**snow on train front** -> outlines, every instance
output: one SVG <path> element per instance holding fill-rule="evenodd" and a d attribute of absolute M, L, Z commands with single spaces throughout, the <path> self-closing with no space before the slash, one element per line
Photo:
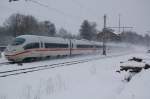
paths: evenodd
<path fill-rule="evenodd" d="M 21 36 L 17 37 L 12 41 L 13 42 L 9 44 L 6 48 L 4 52 L 5 57 L 10 61 L 21 61 L 22 59 L 19 54 L 23 52 L 23 50 L 24 50 L 22 46 L 23 46 L 26 40 L 26 39 Z"/>

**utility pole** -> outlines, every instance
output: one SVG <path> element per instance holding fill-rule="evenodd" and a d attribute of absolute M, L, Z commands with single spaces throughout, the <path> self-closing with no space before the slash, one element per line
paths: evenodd
<path fill-rule="evenodd" d="M 103 55 L 106 55 L 106 13 L 104 16 L 104 22 L 103 35 Z"/>
<path fill-rule="evenodd" d="M 120 25 L 121 27 L 120 17 L 121 15 L 119 13 L 119 34 L 120 32 Z"/>

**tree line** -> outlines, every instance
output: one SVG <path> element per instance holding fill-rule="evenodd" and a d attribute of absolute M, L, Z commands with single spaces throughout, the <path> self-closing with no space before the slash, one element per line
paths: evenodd
<path fill-rule="evenodd" d="M 7 44 L 12 41 L 12 39 L 20 35 L 24 35 L 26 34 L 31 35 L 50 36 L 54 36 L 66 38 L 84 39 L 98 41 L 103 41 L 103 36 L 105 35 L 105 39 L 109 42 L 126 42 L 135 44 L 139 44 L 143 45 L 144 44 L 148 46 L 149 46 L 150 38 L 150 36 L 147 34 L 144 36 L 138 34 L 138 33 L 131 31 L 125 31 L 119 34 L 115 34 L 112 29 L 107 29 L 106 33 L 104 34 L 104 32 L 97 29 L 97 25 L 96 22 L 91 22 L 87 20 L 83 20 L 83 21 L 81 24 L 79 31 L 79 33 L 75 35 L 73 35 L 65 29 L 63 27 L 58 30 L 56 28 L 55 24 L 50 21 L 47 20 L 43 21 L 38 21 L 34 16 L 30 15 L 25 15 L 17 13 L 16 14 L 12 14 L 4 23 L 3 26 L 0 26 L 0 44 Z"/>

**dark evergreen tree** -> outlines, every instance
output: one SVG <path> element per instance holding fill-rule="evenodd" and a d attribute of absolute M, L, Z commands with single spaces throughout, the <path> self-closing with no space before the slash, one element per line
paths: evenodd
<path fill-rule="evenodd" d="M 88 40 L 92 40 L 96 38 L 96 34 L 97 32 L 96 27 L 96 23 L 92 24 L 93 23 L 88 22 L 88 20 L 84 20 L 79 31 L 80 31 L 80 34 L 81 38 L 87 39 Z"/>

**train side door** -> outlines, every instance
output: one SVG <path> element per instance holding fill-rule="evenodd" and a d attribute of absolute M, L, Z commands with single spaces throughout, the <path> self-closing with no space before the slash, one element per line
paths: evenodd
<path fill-rule="evenodd" d="M 38 51 L 39 57 L 43 57 L 44 54 L 43 53 L 41 50 L 43 50 L 44 46 L 44 42 L 40 39 L 42 38 L 38 38 L 39 44 L 39 53 Z"/>
<path fill-rule="evenodd" d="M 69 42 L 70 54 L 69 54 L 71 57 L 72 53 L 72 42 L 70 38 Z"/>
<path fill-rule="evenodd" d="M 72 56 L 73 48 L 73 40 L 70 39 L 69 41 L 70 41 L 69 47 L 70 49 L 70 56 Z"/>

